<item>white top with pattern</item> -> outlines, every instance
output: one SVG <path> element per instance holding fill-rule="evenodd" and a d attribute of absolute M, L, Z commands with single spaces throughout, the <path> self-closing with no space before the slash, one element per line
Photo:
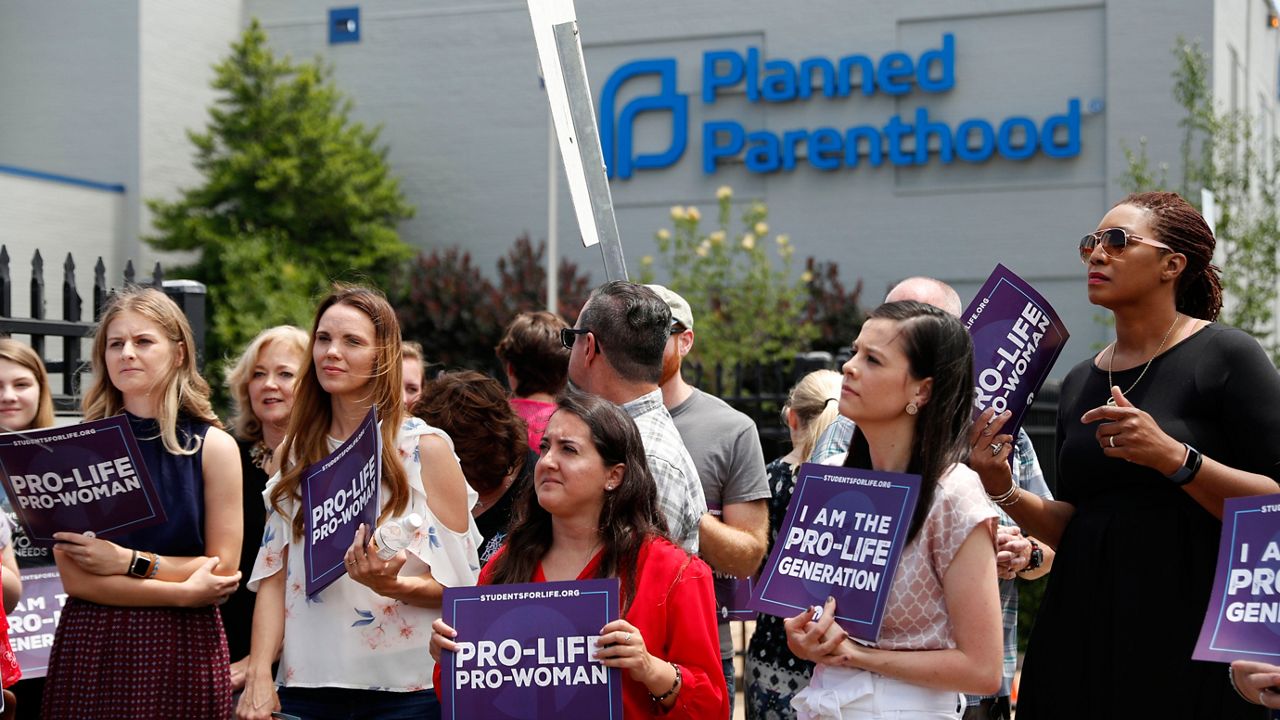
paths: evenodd
<path fill-rule="evenodd" d="M 277 683 L 297 687 L 332 687 L 393 691 L 415 691 L 431 688 L 434 664 L 429 652 L 432 622 L 440 616 L 440 610 L 417 607 L 378 594 L 344 575 L 311 599 L 307 599 L 301 562 L 288 563 L 285 593 L 285 632 Z M 429 569 L 435 580 L 446 587 L 475 585 L 479 574 L 478 547 L 482 538 L 470 514 L 467 533 L 455 533 L 438 521 L 429 508 L 421 477 L 419 438 L 425 435 L 439 435 L 453 446 L 447 434 L 417 418 L 409 418 L 401 426 L 396 443 L 412 490 L 409 505 L 404 514 L 419 513 L 425 522 L 408 549 L 408 559 L 401 571 L 401 575 L 422 575 Z M 292 540 L 291 523 L 298 504 L 288 503 L 285 515 L 271 510 L 269 495 L 281 476 L 277 473 L 268 483 L 264 494 L 268 515 L 262 543 L 248 586 L 256 592 L 261 581 L 279 571 L 288 556 L 302 558 L 302 539 Z M 468 505 L 473 507 L 479 496 L 467 485 Z M 384 485 L 382 498 L 390 496 Z"/>

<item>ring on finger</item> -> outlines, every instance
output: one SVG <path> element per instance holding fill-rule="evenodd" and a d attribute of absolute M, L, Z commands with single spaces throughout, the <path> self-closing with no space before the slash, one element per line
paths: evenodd
<path fill-rule="evenodd" d="M 632 632 L 626 632 L 623 637 L 622 644 L 629 644 L 632 637 Z"/>
<path fill-rule="evenodd" d="M 1001 441 L 990 445 L 990 449 L 992 456 L 997 456 L 1001 451 L 1004 445 Z"/>
<path fill-rule="evenodd" d="M 1109 435 L 1108 438 L 1109 444 L 1111 448 L 1115 448 L 1117 447 L 1115 443 L 1115 435 Z"/>

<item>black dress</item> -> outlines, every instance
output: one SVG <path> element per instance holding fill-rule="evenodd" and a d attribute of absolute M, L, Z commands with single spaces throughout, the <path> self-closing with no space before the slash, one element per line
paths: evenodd
<path fill-rule="evenodd" d="M 1222 522 L 1153 469 L 1106 457 L 1094 435 L 1098 424 L 1082 425 L 1080 416 L 1109 399 L 1107 371 L 1087 361 L 1076 366 L 1064 380 L 1058 415 L 1059 479 L 1057 497 L 1075 506 L 1075 513 L 1065 529 L 1030 641 L 1022 676 L 1018 720 L 1136 718 L 1215 720 L 1264 717 L 1264 710 L 1241 700 L 1228 684 L 1225 665 L 1191 660 L 1211 589 Z M 1241 331 L 1211 324 L 1155 359 L 1144 378 L 1125 395 L 1134 405 L 1152 415 L 1163 431 L 1229 467 L 1280 478 L 1280 376 L 1256 341 Z M 1114 374 L 1114 383 L 1127 391 L 1143 371 L 1142 366 Z"/>
<path fill-rule="evenodd" d="M 265 524 L 266 511 L 262 494 L 268 478 L 265 472 L 255 464 L 252 454 L 256 443 L 236 438 L 242 467 L 243 495 L 243 536 L 240 560 L 241 583 L 235 592 L 221 608 L 231 663 L 242 659 L 249 653 L 255 595 L 246 587 L 260 548 Z"/>

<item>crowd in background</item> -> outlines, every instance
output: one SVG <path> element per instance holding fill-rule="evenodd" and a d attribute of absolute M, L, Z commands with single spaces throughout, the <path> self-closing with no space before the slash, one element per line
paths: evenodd
<path fill-rule="evenodd" d="M 1280 669 L 1253 662 L 1224 666 L 1190 660 L 1213 576 L 1224 499 L 1278 491 L 1280 377 L 1255 340 L 1214 322 L 1222 303 L 1212 233 L 1197 212 L 1176 195 L 1146 192 L 1120 201 L 1078 245 L 1089 299 L 1115 318 L 1116 340 L 1066 374 L 1058 420 L 1059 484 L 1051 494 L 1026 432 L 1005 430 L 1011 413 L 973 415 L 973 348 L 954 289 L 928 277 L 906 279 L 868 316 L 840 373 L 822 369 L 798 378 L 781 411 L 792 445 L 782 458 L 765 458 L 753 420 L 688 383 L 680 370 L 709 314 L 667 288 L 613 280 L 595 289 L 573 326 L 546 311 L 516 316 L 496 349 L 505 382 L 471 370 L 426 374 L 430 350 L 402 340 L 394 311 L 377 289 L 338 284 L 318 305 L 311 328 L 264 328 L 225 377 L 235 410 L 225 424 L 211 410 L 209 384 L 197 373 L 192 332 L 177 305 L 155 289 L 116 293 L 102 314 L 92 347 L 93 380 L 83 397 L 84 420 L 126 415 L 169 521 L 107 540 L 64 531 L 53 548 L 13 556 L 19 527 L 0 524 L 4 606 L 11 611 L 21 592 L 17 568 L 56 565 L 67 595 L 45 679 L 23 679 L 8 645 L 0 644 L 6 698 L 22 717 L 67 718 L 389 718 L 440 717 L 438 658 L 456 649 L 459 633 L 440 619 L 444 587 L 618 577 L 622 607 L 599 631 L 599 661 L 622 671 L 624 717 L 729 718 L 738 689 L 729 624 L 719 612 L 736 578 L 755 576 L 777 537 L 803 461 L 920 475 L 920 493 L 876 644 L 855 643 L 835 622 L 834 600 L 786 619 L 760 615 L 747 649 L 742 696 L 748 718 L 1009 718 L 1017 658 L 1017 581 L 1050 575 L 1027 657 L 1017 709 L 1021 718 L 1247 718 L 1280 704 Z M 302 572 L 301 473 L 347 440 L 375 408 L 383 467 L 377 524 L 412 523 L 407 549 L 383 554 L 366 525 L 351 538 L 341 579 L 309 598 Z M 21 433 L 53 424 L 49 382 L 40 358 L 20 341 L 0 339 L 0 425 Z"/>

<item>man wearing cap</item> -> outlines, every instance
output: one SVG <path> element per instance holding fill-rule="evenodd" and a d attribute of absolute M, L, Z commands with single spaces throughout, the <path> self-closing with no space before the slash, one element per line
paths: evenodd
<path fill-rule="evenodd" d="M 650 472 L 657 487 L 658 505 L 667 522 L 669 538 L 691 552 L 699 551 L 699 524 L 708 506 L 692 459 L 666 407 L 658 383 L 661 377 L 663 350 L 670 332 L 671 318 L 668 306 L 646 286 L 619 280 L 607 282 L 594 290 L 580 313 L 576 326 L 561 330 L 562 343 L 570 350 L 568 377 L 574 386 L 618 404 L 634 421 L 639 430 Z"/>
<path fill-rule="evenodd" d="M 683 359 L 694 345 L 694 318 L 686 299 L 662 285 L 648 285 L 670 307 L 672 322 L 663 357 L 660 385 L 665 403 L 695 463 L 709 511 L 699 520 L 701 555 L 714 569 L 718 602 L 731 601 L 738 577 L 752 577 L 759 568 L 767 546 L 769 485 L 759 435 L 755 422 L 716 397 L 685 383 L 680 371 Z M 719 609 L 721 650 L 731 707 L 734 697 L 733 643 L 726 608 Z"/>

